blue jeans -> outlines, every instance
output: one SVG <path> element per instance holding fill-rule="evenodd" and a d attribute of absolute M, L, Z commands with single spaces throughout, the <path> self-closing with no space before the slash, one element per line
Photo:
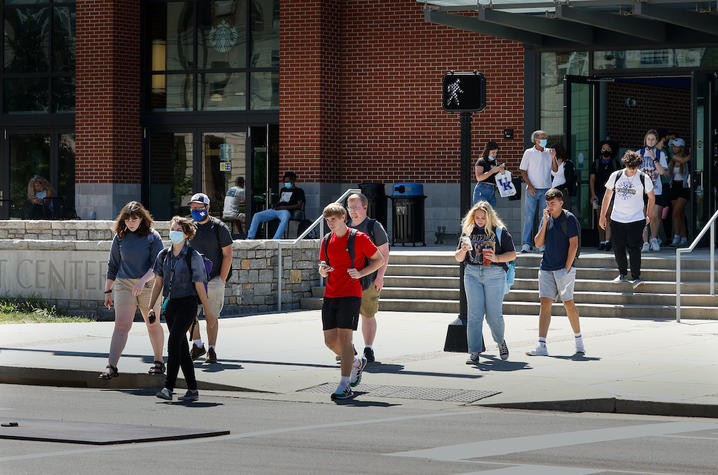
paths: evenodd
<path fill-rule="evenodd" d="M 532 234 L 534 219 L 537 207 L 538 207 L 540 214 L 546 206 L 545 194 L 549 189 L 535 189 L 535 196 L 531 196 L 527 187 L 525 191 L 525 205 L 523 215 L 522 244 L 527 244 L 531 245 L 532 241 Z"/>
<path fill-rule="evenodd" d="M 269 209 L 254 214 L 247 237 L 249 239 L 254 239 L 256 235 L 258 227 L 260 223 L 266 222 L 278 219 L 280 223 L 274 236 L 273 239 L 282 239 L 286 227 L 291 216 L 290 210 L 279 210 Z"/>
<path fill-rule="evenodd" d="M 474 205 L 479 201 L 485 201 L 489 202 L 494 209 L 496 205 L 496 198 L 495 191 L 496 187 L 483 182 L 478 182 L 475 187 L 473 193 L 473 200 L 472 205 Z"/>
<path fill-rule="evenodd" d="M 466 265 L 464 275 L 464 283 L 467 302 L 467 339 L 469 352 L 481 352 L 482 340 L 482 328 L 485 315 L 495 343 L 503 343 L 505 327 L 502 310 L 506 277 L 506 271 L 498 266 Z"/>

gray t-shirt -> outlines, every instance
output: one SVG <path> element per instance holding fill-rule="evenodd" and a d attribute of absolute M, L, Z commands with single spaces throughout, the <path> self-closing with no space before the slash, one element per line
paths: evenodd
<path fill-rule="evenodd" d="M 163 249 L 163 245 L 161 237 L 159 233 L 153 229 L 150 229 L 150 234 L 144 236 L 140 236 L 135 232 L 127 232 L 121 240 L 115 234 L 112 245 L 108 262 L 107 279 L 114 280 L 121 278 L 139 279 L 152 267 L 159 252 Z"/>
<path fill-rule="evenodd" d="M 164 261 L 161 254 L 157 256 L 154 265 L 153 271 L 156 276 L 163 278 L 163 289 L 162 293 L 164 297 L 174 299 L 196 295 L 196 290 L 193 282 L 207 282 L 206 274 L 202 257 L 194 250 L 191 259 L 191 271 L 187 266 L 187 259 L 186 255 L 189 247 L 186 242 L 178 256 L 174 256 L 171 247 L 167 252 Z"/>
<path fill-rule="evenodd" d="M 355 226 L 351 225 L 351 221 L 348 225 L 348 227 L 353 228 L 368 235 L 372 239 L 374 244 L 378 247 L 388 242 L 388 238 L 387 234 L 382 225 L 379 221 L 374 220 L 373 235 L 368 230 L 368 224 L 370 218 L 366 217 L 359 225 Z"/>
<path fill-rule="evenodd" d="M 223 259 L 222 248 L 226 246 L 231 245 L 233 241 L 228 227 L 221 221 L 210 216 L 210 220 L 204 224 L 195 223 L 197 231 L 195 237 L 190 241 L 191 246 L 212 262 L 212 270 L 210 276 L 211 279 L 219 275 Z"/>

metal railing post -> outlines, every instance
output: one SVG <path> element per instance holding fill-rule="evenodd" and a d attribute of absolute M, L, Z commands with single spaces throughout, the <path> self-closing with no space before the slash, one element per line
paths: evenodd
<path fill-rule="evenodd" d="M 676 247 L 676 322 L 680 324 L 680 299 L 681 293 L 680 289 L 681 283 L 681 272 L 680 259 L 681 249 Z"/>
<path fill-rule="evenodd" d="M 278 311 L 281 312 L 282 310 L 282 245 L 281 240 L 278 244 Z"/>
<path fill-rule="evenodd" d="M 715 221 L 713 221 L 711 225 L 710 232 L 710 288 L 711 296 L 715 296 L 715 274 L 714 276 L 715 268 Z"/>

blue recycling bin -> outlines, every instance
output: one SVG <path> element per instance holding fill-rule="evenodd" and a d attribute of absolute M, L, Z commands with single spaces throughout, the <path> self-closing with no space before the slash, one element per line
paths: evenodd
<path fill-rule="evenodd" d="M 418 243 L 425 246 L 425 228 L 424 203 L 426 196 L 423 195 L 423 185 L 419 183 L 398 183 L 393 185 L 393 190 L 391 198 L 392 202 L 392 245 L 399 243 L 403 245 L 410 243 L 414 246 Z"/>

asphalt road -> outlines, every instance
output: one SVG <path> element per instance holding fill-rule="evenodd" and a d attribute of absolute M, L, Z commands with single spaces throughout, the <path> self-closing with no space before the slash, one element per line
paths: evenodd
<path fill-rule="evenodd" d="M 200 439 L 103 446 L 0 439 L 0 474 L 195 473 L 413 473 L 450 474 L 479 473 L 487 475 L 536 474 L 663 473 L 715 474 L 718 463 L 718 424 L 716 420 L 604 414 L 574 414 L 491 409 L 440 402 L 391 399 L 359 400 L 342 404 L 331 403 L 326 395 L 303 393 L 276 395 L 244 393 L 203 392 L 200 402 L 190 405 L 162 402 L 149 392 L 0 385 L 0 419 L 4 422 L 17 418 L 41 419 L 221 430 L 231 430 L 231 435 Z"/>

